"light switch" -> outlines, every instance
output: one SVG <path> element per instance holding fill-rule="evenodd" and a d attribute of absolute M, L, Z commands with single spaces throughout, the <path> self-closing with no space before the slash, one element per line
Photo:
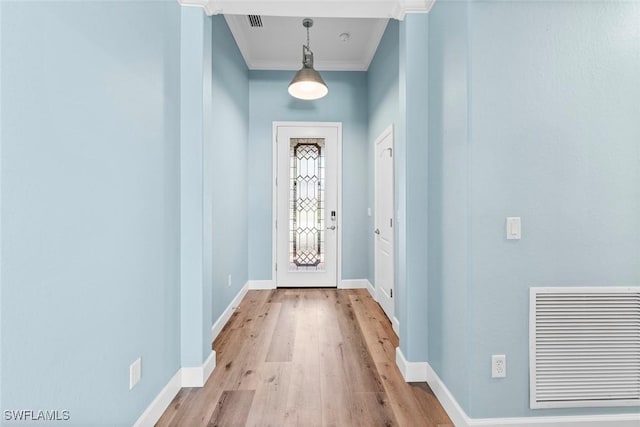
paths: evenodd
<path fill-rule="evenodd" d="M 506 226 L 506 236 L 507 240 L 521 240 L 521 217 L 507 217 Z"/>

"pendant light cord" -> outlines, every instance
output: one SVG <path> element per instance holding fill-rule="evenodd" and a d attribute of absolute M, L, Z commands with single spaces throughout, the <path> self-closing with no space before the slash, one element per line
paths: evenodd
<path fill-rule="evenodd" d="M 306 45 L 303 45 L 303 66 L 309 68 L 313 68 L 313 54 L 310 48 L 310 29 L 313 25 L 313 20 L 309 18 L 305 18 L 303 21 L 303 25 L 306 29 L 307 35 Z"/>

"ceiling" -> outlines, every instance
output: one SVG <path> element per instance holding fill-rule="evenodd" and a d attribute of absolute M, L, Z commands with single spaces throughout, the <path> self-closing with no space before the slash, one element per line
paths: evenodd
<path fill-rule="evenodd" d="M 385 29 L 388 19 L 392 18 L 402 20 L 408 13 L 428 13 L 436 0 L 177 0 L 181 5 L 201 7 L 207 15 L 224 14 L 249 69 L 282 70 L 296 70 L 301 67 L 302 55 L 302 46 L 306 41 L 306 33 L 301 20 L 306 17 L 313 18 L 315 23 L 311 31 L 311 47 L 315 57 L 315 68 L 321 70 L 339 70 L 358 71 L 367 70 Z M 249 13 L 262 17 L 263 28 L 250 28 L 248 18 Z M 349 41 L 343 42 L 340 38 L 341 33 L 350 33 Z"/>
<path fill-rule="evenodd" d="M 249 69 L 256 70 L 296 70 L 302 67 L 302 45 L 306 43 L 306 30 L 302 25 L 303 17 L 259 16 L 262 26 L 251 26 L 249 15 L 225 15 L 226 20 Z M 310 31 L 310 47 L 314 54 L 314 67 L 319 70 L 348 71 L 366 71 L 374 55 L 389 19 L 381 18 L 316 18 L 312 16 L 314 24 Z"/>

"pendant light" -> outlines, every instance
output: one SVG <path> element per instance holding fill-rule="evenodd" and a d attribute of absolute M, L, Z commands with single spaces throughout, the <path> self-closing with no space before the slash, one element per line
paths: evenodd
<path fill-rule="evenodd" d="M 304 18 L 303 25 L 307 31 L 307 44 L 303 46 L 303 55 L 302 62 L 303 66 L 296 74 L 289 85 L 288 90 L 289 94 L 296 98 L 306 100 L 314 100 L 324 97 L 328 92 L 328 87 L 318 72 L 313 67 L 313 53 L 310 49 L 309 44 L 309 28 L 313 26 L 313 20 L 309 18 Z"/>

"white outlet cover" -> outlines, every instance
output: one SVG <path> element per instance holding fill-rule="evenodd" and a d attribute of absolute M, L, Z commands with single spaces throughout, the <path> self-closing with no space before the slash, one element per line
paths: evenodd
<path fill-rule="evenodd" d="M 492 378 L 506 378 L 506 355 L 492 355 Z"/>

